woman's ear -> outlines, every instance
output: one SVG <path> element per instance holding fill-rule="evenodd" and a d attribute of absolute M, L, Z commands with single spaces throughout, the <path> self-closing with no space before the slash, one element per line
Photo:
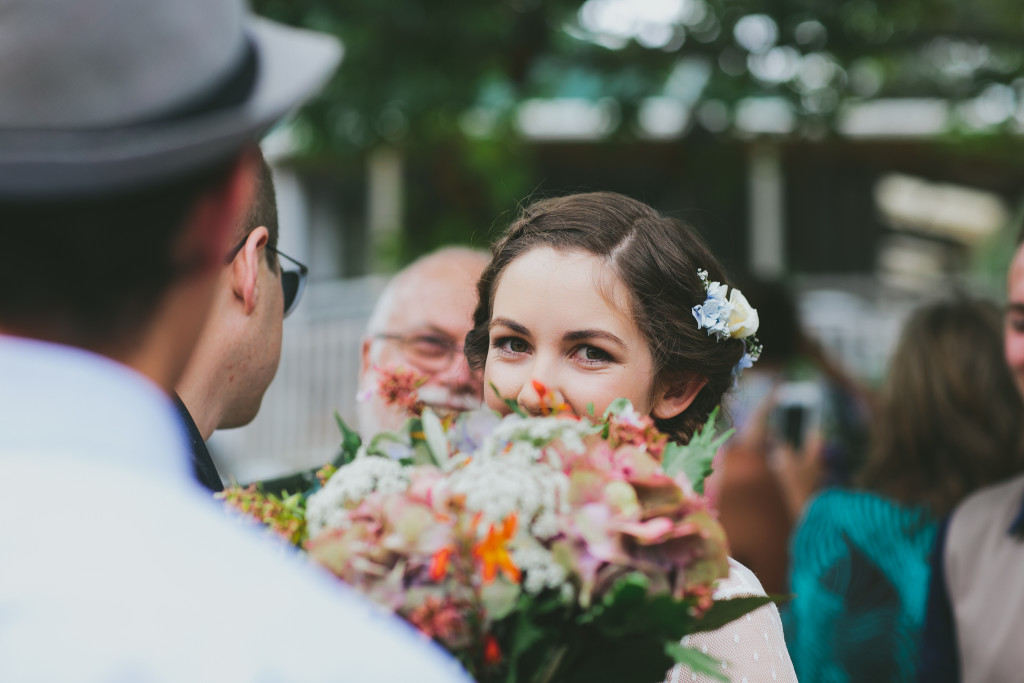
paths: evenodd
<path fill-rule="evenodd" d="M 657 396 L 651 411 L 653 417 L 664 420 L 676 417 L 688 408 L 708 381 L 706 377 L 693 374 L 691 375 L 683 376 L 669 383 Z"/>

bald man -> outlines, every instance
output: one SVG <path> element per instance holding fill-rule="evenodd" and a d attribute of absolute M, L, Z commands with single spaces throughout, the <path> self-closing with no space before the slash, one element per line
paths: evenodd
<path fill-rule="evenodd" d="M 429 380 L 419 390 L 419 397 L 435 411 L 442 414 L 472 409 L 482 404 L 482 382 L 479 374 L 470 372 L 463 351 L 463 341 L 472 324 L 472 317 L 476 304 L 476 283 L 489 259 L 488 254 L 461 247 L 447 247 L 420 258 L 395 275 L 379 298 L 371 315 L 362 344 L 359 395 L 369 397 L 358 404 L 358 430 L 364 441 L 382 431 L 394 431 L 401 427 L 408 416 L 404 411 L 386 405 L 379 397 L 377 391 L 378 368 L 411 367 L 427 376 Z M 306 490 L 316 484 L 315 468 L 259 482 L 264 491 L 281 495 Z"/>
<path fill-rule="evenodd" d="M 447 247 L 422 257 L 397 274 L 382 293 L 371 316 L 362 345 L 360 383 L 360 395 L 368 398 L 359 403 L 359 431 L 365 437 L 386 430 L 397 430 L 407 417 L 404 412 L 384 404 L 377 392 L 378 369 L 401 366 L 412 368 L 428 376 L 427 382 L 419 391 L 420 398 L 435 411 L 441 413 L 460 412 L 479 406 L 483 397 L 481 377 L 469 369 L 463 351 L 464 338 L 472 326 L 472 317 L 477 301 L 476 282 L 490 258 L 484 253 L 461 247 Z"/>

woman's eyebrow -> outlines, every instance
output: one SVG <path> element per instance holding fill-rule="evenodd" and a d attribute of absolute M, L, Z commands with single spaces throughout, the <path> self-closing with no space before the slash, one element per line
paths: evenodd
<path fill-rule="evenodd" d="M 506 318 L 498 317 L 491 320 L 488 326 L 489 330 L 499 325 L 506 327 L 519 334 L 526 336 L 530 335 L 528 328 L 512 320 Z"/>
<path fill-rule="evenodd" d="M 564 341 L 570 342 L 596 338 L 604 339 L 618 345 L 622 348 L 627 348 L 626 343 L 617 336 L 608 331 L 597 329 L 586 329 L 567 332 L 563 337 Z"/>

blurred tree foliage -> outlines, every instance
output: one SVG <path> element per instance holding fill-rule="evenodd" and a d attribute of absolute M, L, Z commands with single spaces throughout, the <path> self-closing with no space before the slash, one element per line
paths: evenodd
<path fill-rule="evenodd" d="M 254 0 L 255 11 L 283 22 L 336 34 L 344 43 L 345 59 L 334 80 L 296 123 L 304 158 L 351 172 L 377 144 L 401 148 L 409 165 L 406 259 L 445 240 L 487 242 L 481 234 L 535 188 L 530 146 L 524 145 L 516 124 L 517 104 L 534 97 L 581 97 L 610 103 L 616 114 L 607 144 L 639 139 L 638 113 L 645 98 L 658 95 L 683 101 L 695 116 L 685 135 L 730 136 L 730 116 L 737 101 L 754 95 L 784 98 L 796 117 L 796 134 L 817 139 L 834 135 L 835 119 L 845 103 L 877 97 L 935 97 L 958 103 L 953 136 L 990 147 L 993 154 L 1016 154 L 1006 143 L 1020 126 L 1018 101 L 1024 96 L 1024 15 L 1017 0 L 495 0 Z"/>

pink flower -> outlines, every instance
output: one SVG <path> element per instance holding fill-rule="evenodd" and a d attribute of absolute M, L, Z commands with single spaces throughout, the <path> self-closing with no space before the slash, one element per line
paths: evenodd
<path fill-rule="evenodd" d="M 429 594 L 418 606 L 406 612 L 407 620 L 428 636 L 435 639 L 453 652 L 470 646 L 473 640 L 473 635 L 469 617 L 477 610 L 476 606 L 464 600 L 458 600 L 449 595 L 445 595 L 439 598 Z"/>
<path fill-rule="evenodd" d="M 423 405 L 418 396 L 418 389 L 426 383 L 429 377 L 415 369 L 402 366 L 374 367 L 377 377 L 377 385 L 378 393 L 386 404 L 399 407 L 414 415 L 422 413 Z"/>
<path fill-rule="evenodd" d="M 610 417 L 608 425 L 609 430 L 607 439 L 609 444 L 614 447 L 629 445 L 643 448 L 660 462 L 662 454 L 667 443 L 668 437 L 657 430 L 651 417 L 629 410 Z"/>

